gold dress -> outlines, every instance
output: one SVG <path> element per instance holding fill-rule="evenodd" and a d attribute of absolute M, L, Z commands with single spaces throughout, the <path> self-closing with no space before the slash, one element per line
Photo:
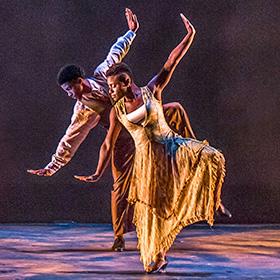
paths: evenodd
<path fill-rule="evenodd" d="M 225 172 L 223 155 L 217 150 L 204 142 L 189 138 L 184 138 L 172 131 L 166 122 L 163 111 L 161 102 L 158 101 L 147 87 L 141 88 L 146 111 L 145 121 L 141 124 L 136 124 L 129 121 L 126 116 L 124 97 L 115 104 L 116 113 L 120 121 L 129 132 L 134 140 L 136 149 L 130 184 L 128 201 L 134 205 L 134 214 L 133 221 L 136 227 L 141 258 L 145 268 L 153 261 L 158 253 L 169 249 L 182 228 L 190 224 L 200 221 L 205 220 L 212 226 L 214 219 L 214 212 L 219 206 L 220 202 L 221 189 Z"/>

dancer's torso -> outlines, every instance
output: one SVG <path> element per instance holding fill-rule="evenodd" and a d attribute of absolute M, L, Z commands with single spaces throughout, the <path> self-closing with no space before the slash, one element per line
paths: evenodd
<path fill-rule="evenodd" d="M 130 133 L 134 140 L 136 148 L 140 145 L 141 146 L 150 141 L 156 141 L 154 142 L 164 143 L 167 138 L 174 136 L 174 132 L 170 128 L 167 123 L 165 119 L 163 110 L 161 102 L 156 99 L 152 93 L 147 87 L 141 88 L 144 103 L 144 107 L 138 109 L 132 113 L 126 114 L 124 98 L 121 99 L 116 103 L 115 107 L 117 115 L 120 121 L 126 128 Z M 134 116 L 130 117 L 134 112 Z"/>

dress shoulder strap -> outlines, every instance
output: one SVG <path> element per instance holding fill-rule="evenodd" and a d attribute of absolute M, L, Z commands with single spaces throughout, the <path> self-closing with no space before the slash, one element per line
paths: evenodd
<path fill-rule="evenodd" d="M 124 114 L 125 114 L 125 109 L 124 100 L 122 97 L 121 99 L 117 101 L 114 105 L 114 107 L 116 111 L 118 117 L 119 117 Z"/>
<path fill-rule="evenodd" d="M 151 91 L 148 87 L 149 86 L 144 86 L 146 87 L 141 87 L 141 91 L 143 96 L 143 98 L 146 102 L 147 100 L 152 98 L 153 97 L 153 93 Z"/>

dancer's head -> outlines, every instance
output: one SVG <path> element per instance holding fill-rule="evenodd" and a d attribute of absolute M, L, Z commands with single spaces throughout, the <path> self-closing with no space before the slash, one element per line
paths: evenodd
<path fill-rule="evenodd" d="M 83 84 L 83 82 L 85 78 L 85 73 L 83 69 L 79 66 L 73 64 L 69 64 L 62 67 L 59 71 L 57 75 L 57 81 L 58 83 L 65 92 L 67 92 L 68 96 L 73 97 L 71 98 L 77 99 L 81 98 L 84 89 Z"/>
<path fill-rule="evenodd" d="M 107 81 L 107 82 L 109 86 L 109 93 L 111 97 L 114 101 L 117 101 L 131 91 L 131 85 L 133 82 L 133 75 L 131 70 L 127 64 L 123 63 L 117 63 L 110 67 L 106 73 Z"/>

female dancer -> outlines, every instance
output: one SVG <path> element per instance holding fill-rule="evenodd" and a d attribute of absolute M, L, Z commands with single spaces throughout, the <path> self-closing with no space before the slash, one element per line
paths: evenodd
<path fill-rule="evenodd" d="M 128 201 L 135 205 L 134 218 L 138 239 L 138 248 L 140 249 L 141 259 L 147 272 L 159 272 L 165 269 L 167 262 L 165 256 L 181 229 L 190 224 L 200 221 L 205 220 L 212 226 L 214 219 L 214 212 L 218 210 L 223 214 L 230 215 L 221 203 L 220 197 L 224 174 L 224 157 L 219 151 L 211 147 L 207 143 L 188 138 L 183 138 L 171 130 L 165 121 L 161 101 L 162 91 L 169 81 L 177 65 L 189 48 L 195 35 L 195 29 L 187 19 L 181 14 L 187 33 L 181 42 L 171 53 L 160 72 L 145 87 L 141 88 L 134 83 L 132 73 L 127 64 L 121 63 L 113 65 L 106 73 L 110 94 L 115 103 L 110 115 L 110 127 L 107 135 L 101 147 L 99 160 L 97 168 L 93 175 L 87 176 L 74 176 L 78 179 L 87 182 L 95 182 L 100 178 L 109 161 L 111 149 L 121 128 L 122 123 L 133 137 L 136 149 Z"/>

